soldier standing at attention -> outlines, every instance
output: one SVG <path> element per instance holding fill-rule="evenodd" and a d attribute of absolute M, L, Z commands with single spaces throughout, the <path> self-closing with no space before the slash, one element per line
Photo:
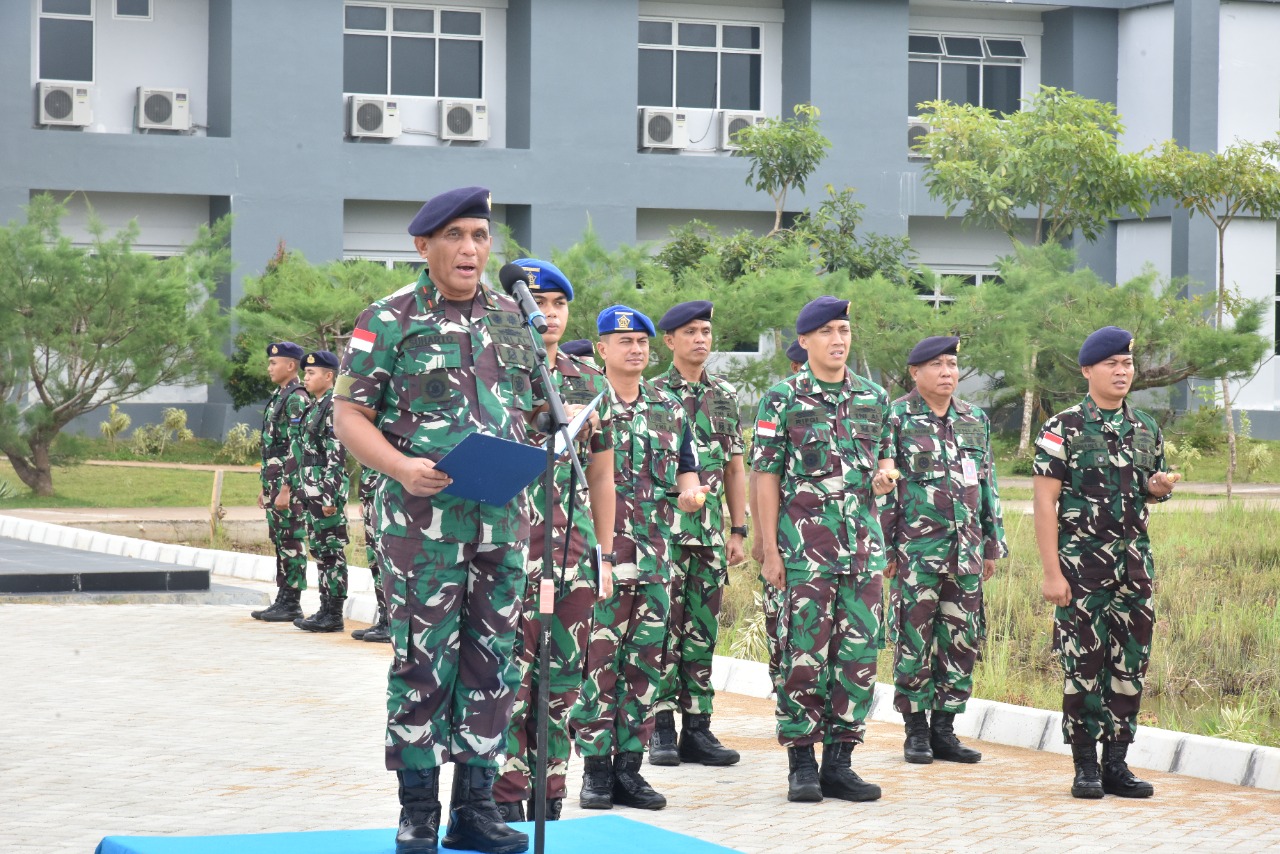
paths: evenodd
<path fill-rule="evenodd" d="M 1154 786 L 1133 776 L 1126 763 L 1127 750 L 1134 737 L 1153 633 L 1152 591 L 1154 568 L 1148 532 L 1148 504 L 1168 500 L 1175 485 L 1167 473 L 1162 435 L 1154 419 L 1125 401 L 1134 377 L 1132 333 L 1109 325 L 1087 336 L 1077 359 L 1089 388 L 1084 401 L 1048 419 L 1036 443 L 1033 485 L 1034 524 L 1043 571 L 1043 597 L 1055 606 L 1055 643 L 1065 673 L 1062 722 L 1064 741 L 1071 745 L 1075 774 L 1071 791 L 1074 798 L 1101 798 L 1105 793 L 1134 798 L 1151 797 Z M 1103 742 L 1102 766 L 1099 770 L 1097 742 Z"/>
<path fill-rule="evenodd" d="M 700 482 L 710 488 L 702 511 L 681 516 L 673 533 L 670 565 L 671 599 L 663 676 L 654 706 L 655 730 L 649 746 L 651 765 L 678 766 L 682 760 L 720 767 L 738 763 L 740 754 L 723 746 L 709 728 L 714 694 L 711 677 L 723 588 L 727 581 L 727 566 L 743 562 L 746 533 L 746 478 L 736 389 L 729 382 L 705 372 L 704 365 L 711 353 L 713 303 L 701 300 L 676 304 L 657 323 L 673 356 L 672 366 L 652 384 L 680 402 L 688 419 L 700 467 Z M 682 728 L 677 749 L 674 710 L 682 711 Z M 724 504 L 728 507 L 731 528 L 727 544 L 724 535 Z"/>
<path fill-rule="evenodd" d="M 854 801 L 878 800 L 881 787 L 863 781 L 851 768 L 851 752 L 864 736 L 881 640 L 882 582 L 885 554 L 875 500 L 893 489 L 892 481 L 877 461 L 889 455 L 884 435 L 889 404 L 884 389 L 846 369 L 851 337 L 847 301 L 824 295 L 804 306 L 794 326 L 809 359 L 806 369 L 772 387 L 761 400 L 752 455 L 758 493 L 757 536 L 762 540 L 764 579 L 784 593 L 778 628 L 782 652 L 777 694 L 777 737 L 789 753 L 788 800 L 821 801 L 825 796 Z M 819 772 L 813 749 L 823 743 L 822 767 Z"/>
<path fill-rule="evenodd" d="M 677 523 L 676 509 L 689 514 L 702 509 L 698 497 L 709 489 L 699 484 L 692 434 L 680 405 L 641 377 L 649 362 L 649 338 L 656 333 L 648 317 L 622 304 L 608 307 L 598 315 L 599 349 L 613 397 L 611 408 L 615 470 L 615 521 L 614 554 L 605 556 L 614 566 L 613 594 L 597 603 L 588 653 L 585 683 L 569 718 L 585 765 L 580 804 L 584 809 L 609 809 L 615 804 L 657 810 L 667 803 L 638 773 L 653 729 L 652 707 L 660 679 L 670 597 L 670 539 Z"/>
<path fill-rule="evenodd" d="M 908 367 L 916 388 L 891 404 L 889 420 L 889 447 L 894 460 L 882 460 L 881 467 L 897 467 L 903 475 L 880 515 L 888 557 L 885 578 L 896 578 L 895 612 L 889 617 L 896 627 L 894 708 L 904 715 L 906 732 L 904 755 L 908 763 L 927 764 L 936 759 L 967 763 L 979 762 L 982 754 L 961 744 L 953 731 L 954 716 L 963 712 L 970 694 L 980 638 L 983 583 L 994 574 L 996 560 L 1007 556 L 990 439 L 990 424 L 983 410 L 953 396 L 959 378 L 957 337 L 939 336 L 922 339 L 909 354 Z"/>
<path fill-rule="evenodd" d="M 407 229 L 427 265 L 416 282 L 372 304 L 358 317 L 334 391 L 337 437 L 362 464 L 382 472 L 375 495 L 376 540 L 387 598 L 394 655 L 388 677 L 387 767 L 398 774 L 401 815 L 396 841 L 398 853 L 437 851 L 439 766 L 454 762 L 452 798 L 444 846 L 504 854 L 528 850 L 528 837 L 504 824 L 492 798 L 492 786 L 519 680 L 512 650 L 523 592 L 530 520 L 523 493 L 503 507 L 481 504 L 441 492 L 453 481 L 435 467 L 438 460 L 471 433 L 480 431 L 523 443 L 538 404 L 531 381 L 535 367 L 529 335 L 516 303 L 480 282 L 491 250 L 490 197 L 485 188 L 468 187 L 440 194 L 424 204 Z"/>
<path fill-rule="evenodd" d="M 304 414 L 301 434 L 294 440 L 293 451 L 286 467 L 286 478 L 292 490 L 299 494 L 304 511 L 311 554 L 317 563 L 321 603 L 319 611 L 310 617 L 295 619 L 294 626 L 314 633 L 341 631 L 344 627 L 343 610 L 347 595 L 348 575 L 345 551 L 348 541 L 345 511 L 349 480 L 346 470 L 346 451 L 334 436 L 332 418 L 332 389 L 339 362 L 333 352 L 322 350 L 309 354 L 304 361 L 304 383 L 313 401 Z"/>
<path fill-rule="evenodd" d="M 605 553 L 612 553 L 615 505 L 612 435 L 610 422 L 594 417 L 590 435 L 576 442 L 588 483 L 572 483 L 576 500 L 570 529 L 568 513 L 573 469 L 567 460 L 556 463 L 552 521 L 555 601 L 550 633 L 549 676 L 539 672 L 541 632 L 537 581 L 542 570 L 546 531 L 544 483 L 541 477 L 528 488 L 531 521 L 528 578 L 516 646 L 521 680 L 506 738 L 507 759 L 494 786 L 494 796 L 505 821 L 525 821 L 523 801 L 533 797 L 532 777 L 537 757 L 538 705 L 541 680 L 550 679 L 547 760 L 547 818 L 559 819 L 566 790 L 565 778 L 571 746 L 567 717 L 580 692 L 597 591 L 604 597 L 612 592 L 612 567 L 607 561 L 597 579 L 591 554 L 597 543 Z M 608 409 L 607 382 L 599 369 L 566 354 L 556 346 L 567 325 L 573 293 L 571 283 L 555 265 L 534 258 L 513 261 L 528 273 L 530 291 L 548 324 L 542 336 L 553 378 L 571 417 L 605 391 L 607 396 L 598 404 Z M 529 817 L 534 816 L 534 803 L 530 800 Z M 548 437 L 536 433 L 537 442 Z"/>
<path fill-rule="evenodd" d="M 364 467 L 360 480 L 359 485 L 365 540 L 365 550 L 367 563 L 372 576 L 377 608 L 373 624 L 368 629 L 357 629 L 350 632 L 353 638 L 367 642 L 390 643 L 385 593 L 382 583 L 382 575 L 375 546 L 377 537 L 374 519 L 374 494 L 381 474 L 375 469 Z"/>
<path fill-rule="evenodd" d="M 303 351 L 296 343 L 286 341 L 268 344 L 268 377 L 277 387 L 264 410 L 262 447 L 261 490 L 257 500 L 258 507 L 266 511 L 269 535 L 275 548 L 277 595 L 275 602 L 268 608 L 250 613 L 253 618 L 269 622 L 290 622 L 304 616 L 300 603 L 301 592 L 306 589 L 306 560 L 303 541 L 306 535 L 304 510 L 285 480 L 285 468 L 294 440 L 301 432 L 302 418 L 309 401 L 306 390 L 298 377 Z"/>

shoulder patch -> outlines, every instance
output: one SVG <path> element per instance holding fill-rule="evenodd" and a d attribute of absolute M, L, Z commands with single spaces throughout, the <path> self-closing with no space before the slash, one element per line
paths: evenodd
<path fill-rule="evenodd" d="M 1035 444 L 1053 458 L 1066 461 L 1065 441 L 1063 437 L 1046 429 L 1037 440 Z"/>

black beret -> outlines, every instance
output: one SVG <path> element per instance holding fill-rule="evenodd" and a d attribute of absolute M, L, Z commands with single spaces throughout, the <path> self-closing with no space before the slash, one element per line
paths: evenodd
<path fill-rule="evenodd" d="M 593 355 L 594 349 L 592 342 L 587 339 L 578 339 L 561 343 L 558 349 L 563 352 L 571 356 L 584 357 Z"/>
<path fill-rule="evenodd" d="M 531 293 L 544 293 L 554 291 L 562 292 L 568 301 L 572 301 L 574 297 L 572 285 L 562 271 L 549 261 L 529 258 L 522 258 L 511 262 L 523 268 L 527 275 L 527 283 Z"/>
<path fill-rule="evenodd" d="M 423 205 L 408 226 L 408 234 L 415 236 L 424 236 L 429 235 L 453 220 L 461 218 L 479 218 L 487 220 L 491 219 L 491 193 L 487 188 L 472 186 L 447 191 L 432 198 Z"/>
<path fill-rule="evenodd" d="M 956 336 L 932 336 L 923 339 L 917 343 L 908 356 L 907 364 L 913 366 L 925 363 L 940 355 L 946 354 L 957 355 L 960 339 Z"/>
<path fill-rule="evenodd" d="M 627 306 L 619 304 L 608 307 L 600 312 L 597 321 L 597 330 L 599 334 L 607 334 L 619 332 L 628 332 L 643 331 L 652 338 L 656 332 L 651 320 L 640 312 Z"/>
<path fill-rule="evenodd" d="M 803 364 L 807 362 L 808 357 L 808 353 L 806 349 L 800 345 L 799 341 L 793 341 L 787 348 L 785 352 L 788 359 L 792 362 Z"/>
<path fill-rule="evenodd" d="M 1097 330 L 1088 336 L 1079 351 L 1078 362 L 1080 366 L 1091 366 L 1117 354 L 1131 354 L 1133 338 L 1131 333 L 1119 327 L 1108 326 Z"/>
<path fill-rule="evenodd" d="M 326 350 L 320 350 L 312 353 L 307 356 L 304 362 L 304 367 L 319 367 L 332 370 L 337 370 L 339 366 L 339 361 L 335 354 Z"/>
<path fill-rule="evenodd" d="M 795 328 L 796 334 L 805 334 L 821 327 L 832 320 L 841 319 L 848 319 L 849 300 L 841 300 L 831 296 L 820 296 L 803 307 L 796 320 Z"/>
<path fill-rule="evenodd" d="M 269 344 L 267 348 L 268 355 L 295 359 L 301 361 L 304 355 L 303 349 L 295 343 L 290 341 L 283 341 Z"/>
<path fill-rule="evenodd" d="M 670 332 L 696 320 L 711 320 L 713 312 L 713 303 L 706 300 L 696 300 L 677 304 L 667 311 L 658 322 L 657 327 L 665 332 Z"/>

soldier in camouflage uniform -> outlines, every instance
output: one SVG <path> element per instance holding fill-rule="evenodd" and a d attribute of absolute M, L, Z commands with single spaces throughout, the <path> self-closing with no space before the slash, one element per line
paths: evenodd
<path fill-rule="evenodd" d="M 580 691 L 597 590 L 606 596 L 612 592 L 612 566 L 606 562 L 598 579 L 591 554 L 598 543 L 604 552 L 612 552 L 615 507 L 612 425 L 596 416 L 588 435 L 576 443 L 589 483 L 574 483 L 573 527 L 569 527 L 570 482 L 577 480 L 567 459 L 555 467 L 552 530 L 555 601 L 550 631 L 549 676 L 539 672 L 541 631 L 538 580 L 542 574 L 546 532 L 544 483 L 540 477 L 527 491 L 532 521 L 526 593 L 516 642 L 521 680 L 506 738 L 507 759 L 494 786 L 494 798 L 506 821 L 525 821 L 524 800 L 534 797 L 532 778 L 537 759 L 538 705 L 541 680 L 549 679 L 547 774 L 547 818 L 559 819 L 566 790 L 565 776 L 570 753 L 568 714 Z M 557 346 L 567 324 L 573 292 L 571 283 L 554 264 L 536 259 L 515 260 L 528 274 L 530 292 L 546 318 L 547 331 L 542 334 L 552 377 L 571 417 L 608 388 L 600 370 L 564 353 Z M 534 801 L 530 799 L 529 818 L 534 816 Z M 535 433 L 536 441 L 546 441 L 546 435 Z M 607 409 L 607 397 L 598 404 Z"/>
<path fill-rule="evenodd" d="M 304 616 L 300 604 L 301 592 L 306 589 L 306 559 L 303 542 L 306 535 L 304 510 L 298 497 L 293 494 L 284 478 L 285 466 L 291 452 L 293 441 L 301 432 L 303 414 L 309 402 L 306 390 L 297 377 L 304 350 L 296 344 L 286 341 L 268 344 L 268 375 L 277 388 L 267 403 L 263 419 L 262 462 L 260 472 L 261 490 L 257 500 L 258 506 L 266 511 L 269 532 L 276 554 L 277 598 L 270 607 L 250 613 L 253 618 L 269 622 L 290 622 Z"/>
<path fill-rule="evenodd" d="M 881 513 L 881 525 L 889 558 L 885 576 L 895 580 L 894 612 L 890 618 L 896 627 L 894 707 L 904 715 L 907 737 L 903 750 L 906 761 L 923 765 L 938 759 L 969 763 L 980 761 L 981 753 L 960 743 L 953 730 L 954 715 L 963 712 L 972 689 L 972 674 L 978 655 L 982 606 L 982 583 L 994 574 L 996 560 L 1007 556 L 987 417 L 981 409 L 953 396 L 959 375 L 956 337 L 936 336 L 919 341 L 908 357 L 909 370 L 917 388 L 892 403 L 889 420 L 889 445 L 894 460 L 882 462 L 882 467 L 896 466 L 903 475 Z"/>
<path fill-rule="evenodd" d="M 771 388 L 760 402 L 752 460 L 758 492 L 757 536 L 762 539 L 764 580 L 785 591 L 778 629 L 783 650 L 777 695 L 777 732 L 789 758 L 788 800 L 819 801 L 825 796 L 858 801 L 879 799 L 880 787 L 863 781 L 850 767 L 852 748 L 863 740 L 881 640 L 882 577 L 886 559 L 875 499 L 893 489 L 890 477 L 878 469 L 878 460 L 889 454 L 884 437 L 888 404 L 885 390 L 845 368 L 850 343 L 849 302 L 824 295 L 805 306 L 796 320 L 796 332 L 809 357 L 807 368 Z M 817 767 L 813 745 L 824 744 L 821 771 Z"/>
<path fill-rule="evenodd" d="M 689 514 L 701 509 L 697 497 L 708 490 L 698 482 L 696 453 L 684 413 L 678 403 L 641 378 L 649 362 L 649 338 L 655 333 L 651 321 L 638 311 L 620 305 L 608 307 L 598 316 L 599 346 L 611 391 L 616 499 L 614 554 L 605 557 L 615 565 L 613 594 L 597 603 L 587 658 L 586 680 L 570 718 L 585 767 L 580 803 L 586 809 L 609 809 L 615 804 L 660 810 L 667 802 L 638 773 L 653 726 L 651 710 L 660 677 L 669 605 L 669 547 L 678 509 Z"/>
<path fill-rule="evenodd" d="M 377 608 L 374 622 L 368 629 L 357 629 L 350 632 L 353 638 L 367 642 L 390 643 L 385 594 L 375 545 L 377 536 L 375 527 L 374 506 L 374 495 L 381 473 L 371 468 L 363 468 L 359 485 L 365 541 L 365 551 L 367 564 L 372 576 Z"/>
<path fill-rule="evenodd" d="M 1088 336 L 1077 358 L 1089 386 L 1085 400 L 1047 420 L 1038 439 L 1033 478 L 1035 531 L 1044 575 L 1043 596 L 1055 606 L 1055 644 L 1065 673 L 1062 722 L 1064 741 L 1071 745 L 1075 772 L 1071 793 L 1078 798 L 1101 798 L 1106 793 L 1129 797 L 1150 797 L 1154 787 L 1130 773 L 1125 756 L 1134 737 L 1154 626 L 1152 591 L 1154 568 L 1147 528 L 1148 504 L 1169 499 L 1175 483 L 1166 472 L 1163 441 L 1156 420 L 1125 401 L 1134 377 L 1132 334 L 1116 327 L 1104 327 Z M 1103 763 L 1099 770 L 1097 742 L 1103 742 Z"/>
<path fill-rule="evenodd" d="M 347 567 L 345 549 L 348 542 L 345 511 L 349 480 L 346 470 L 346 451 L 334 436 L 332 424 L 332 391 L 338 360 L 332 352 L 321 350 L 309 354 L 304 361 L 304 383 L 313 401 L 304 414 L 301 433 L 295 440 L 284 476 L 292 491 L 300 496 L 304 511 L 311 554 L 317 565 L 321 600 L 320 608 L 312 617 L 295 619 L 294 626 L 307 631 L 330 632 L 343 630 L 343 609 L 347 594 Z"/>
<path fill-rule="evenodd" d="M 708 374 L 703 367 L 711 352 L 713 303 L 703 300 L 680 303 L 667 311 L 657 324 L 674 356 L 672 366 L 652 384 L 680 402 L 689 420 L 700 465 L 700 482 L 710 490 L 701 512 L 680 516 L 673 538 L 671 552 L 671 598 L 663 678 L 654 704 L 655 728 L 650 745 L 650 764 L 677 766 L 682 760 L 721 767 L 739 762 L 739 753 L 723 746 L 709 728 L 714 694 L 710 679 L 727 566 L 744 561 L 746 497 L 742 439 L 736 389 L 725 380 Z M 677 746 L 674 716 L 677 707 L 682 713 L 682 729 Z M 727 503 L 731 528 L 727 543 L 724 534 L 724 508 Z"/>
<path fill-rule="evenodd" d="M 398 772 L 401 808 L 397 852 L 434 852 L 440 815 L 439 768 L 452 760 L 454 782 L 445 847 L 501 852 L 527 851 L 528 838 L 503 823 L 492 798 L 492 785 L 520 677 L 512 653 L 523 590 L 530 521 L 523 494 L 502 507 L 478 503 L 442 492 L 452 481 L 435 463 L 466 436 L 480 431 L 523 443 L 538 403 L 532 383 L 535 366 L 527 329 L 515 302 L 480 282 L 491 248 L 489 192 L 483 188 L 470 187 L 441 194 L 424 205 L 408 228 L 427 266 L 416 282 L 372 304 L 357 319 L 334 393 L 338 438 L 361 463 L 382 472 L 375 495 L 376 541 L 388 602 L 394 656 L 388 679 L 387 767 Z"/>

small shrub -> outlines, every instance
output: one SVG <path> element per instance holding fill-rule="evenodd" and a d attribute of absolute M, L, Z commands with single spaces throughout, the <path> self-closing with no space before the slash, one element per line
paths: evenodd
<path fill-rule="evenodd" d="M 228 432 L 225 440 L 217 456 L 221 459 L 226 459 L 235 464 L 246 464 L 259 460 L 261 452 L 261 432 L 250 428 L 249 424 L 237 423 Z"/>
<path fill-rule="evenodd" d="M 182 442 L 193 440 L 195 434 L 186 427 L 187 413 L 179 408 L 166 408 L 162 413 L 162 423 L 140 427 L 135 430 L 131 438 L 131 449 L 136 456 L 152 458 L 161 456 L 169 442 L 176 440 Z"/>
<path fill-rule="evenodd" d="M 1165 452 L 1166 458 L 1172 468 L 1189 477 L 1196 463 L 1201 460 L 1202 454 L 1193 446 L 1186 442 L 1176 443 L 1166 439 L 1165 446 Z"/>
<path fill-rule="evenodd" d="M 1010 469 L 1011 473 L 1016 476 L 1029 477 L 1034 475 L 1034 455 L 1019 455 L 1012 458 Z"/>
<path fill-rule="evenodd" d="M 108 418 L 98 426 L 100 431 L 108 441 L 110 448 L 114 451 L 117 438 L 125 433 L 131 425 L 131 417 L 120 411 L 117 404 L 111 404 Z"/>
<path fill-rule="evenodd" d="M 1226 441 L 1224 418 L 1222 408 L 1206 406 L 1187 413 L 1176 424 L 1173 433 L 1182 439 L 1181 443 L 1189 446 L 1204 454 L 1216 453 L 1222 449 Z"/>
<path fill-rule="evenodd" d="M 1244 480 L 1251 480 L 1256 473 L 1266 468 L 1271 464 L 1273 457 L 1272 451 L 1266 445 L 1259 442 L 1250 442 L 1239 458 L 1244 467 Z"/>
<path fill-rule="evenodd" d="M 2 500 L 16 497 L 18 493 L 17 488 L 10 482 L 6 480 L 0 480 L 0 500 Z"/>

